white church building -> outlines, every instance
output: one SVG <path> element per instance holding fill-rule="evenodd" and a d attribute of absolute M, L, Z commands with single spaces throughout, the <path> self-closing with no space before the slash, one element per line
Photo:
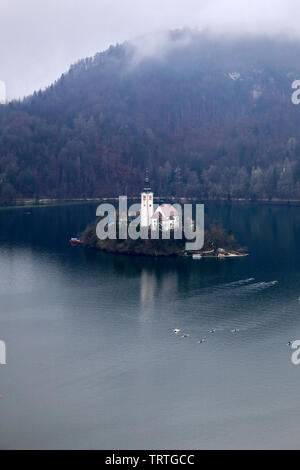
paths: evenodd
<path fill-rule="evenodd" d="M 154 195 L 150 187 L 148 173 L 146 173 L 145 184 L 144 190 L 141 195 L 141 209 L 140 213 L 141 223 L 141 227 L 150 229 L 155 230 L 159 227 L 164 231 L 174 230 L 179 228 L 180 222 L 180 217 L 178 212 L 175 207 L 170 204 L 165 204 L 158 206 L 154 212 Z"/>
<path fill-rule="evenodd" d="M 154 212 L 154 196 L 152 191 L 151 190 L 149 182 L 148 172 L 146 172 L 145 182 L 145 186 L 143 191 L 141 195 L 141 209 L 140 213 L 141 221 L 141 227 L 145 228 L 146 227 L 150 227 L 151 225 L 151 220 L 153 216 Z"/>

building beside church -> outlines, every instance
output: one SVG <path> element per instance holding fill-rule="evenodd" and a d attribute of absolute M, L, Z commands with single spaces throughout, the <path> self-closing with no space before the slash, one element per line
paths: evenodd
<path fill-rule="evenodd" d="M 151 218 L 151 229 L 156 231 L 157 227 L 161 227 L 162 231 L 166 231 L 175 230 L 179 228 L 180 221 L 178 211 L 170 204 L 163 204 L 158 207 Z"/>

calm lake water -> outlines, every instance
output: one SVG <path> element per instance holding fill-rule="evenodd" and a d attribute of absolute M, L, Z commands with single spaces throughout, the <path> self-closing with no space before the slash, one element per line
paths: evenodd
<path fill-rule="evenodd" d="M 220 219 L 227 228 L 232 228 L 240 243 L 249 247 L 250 258 L 219 261 L 166 260 L 123 257 L 70 247 L 68 241 L 94 219 L 96 205 L 81 205 L 34 208 L 28 216 L 25 209 L 0 210 L 0 337 L 7 345 L 7 364 L 0 369 L 0 449 L 88 448 L 93 449 L 131 449 L 300 448 L 300 368 L 291 364 L 291 349 L 286 345 L 289 340 L 300 339 L 300 208 L 277 206 L 234 206 L 212 203 L 205 206 L 210 218 Z M 184 339 L 171 333 L 174 327 L 191 334 Z M 207 344 L 196 343 L 206 335 Z M 215 335 L 207 332 L 212 328 L 216 329 Z M 236 327 L 239 333 L 230 333 Z"/>

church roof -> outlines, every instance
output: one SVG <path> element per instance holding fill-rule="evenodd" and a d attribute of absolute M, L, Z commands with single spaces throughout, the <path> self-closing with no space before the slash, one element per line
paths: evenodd
<path fill-rule="evenodd" d="M 159 216 L 160 213 L 162 217 L 162 220 L 167 220 L 171 217 L 178 216 L 178 211 L 170 204 L 163 204 L 157 208 L 152 218 L 157 219 Z"/>

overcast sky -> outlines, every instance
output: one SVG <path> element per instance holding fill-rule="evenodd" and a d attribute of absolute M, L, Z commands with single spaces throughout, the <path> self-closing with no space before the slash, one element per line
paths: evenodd
<path fill-rule="evenodd" d="M 210 28 L 217 31 L 252 32 L 285 32 L 290 34 L 300 29 L 300 15 L 299 0 L 116 0 L 0 0 L 0 79 L 6 82 L 7 98 L 21 97 L 47 85 L 52 82 L 68 69 L 70 64 L 81 58 L 93 55 L 97 52 L 106 49 L 109 45 L 145 34 L 151 34 L 163 30 L 186 27 Z"/>

